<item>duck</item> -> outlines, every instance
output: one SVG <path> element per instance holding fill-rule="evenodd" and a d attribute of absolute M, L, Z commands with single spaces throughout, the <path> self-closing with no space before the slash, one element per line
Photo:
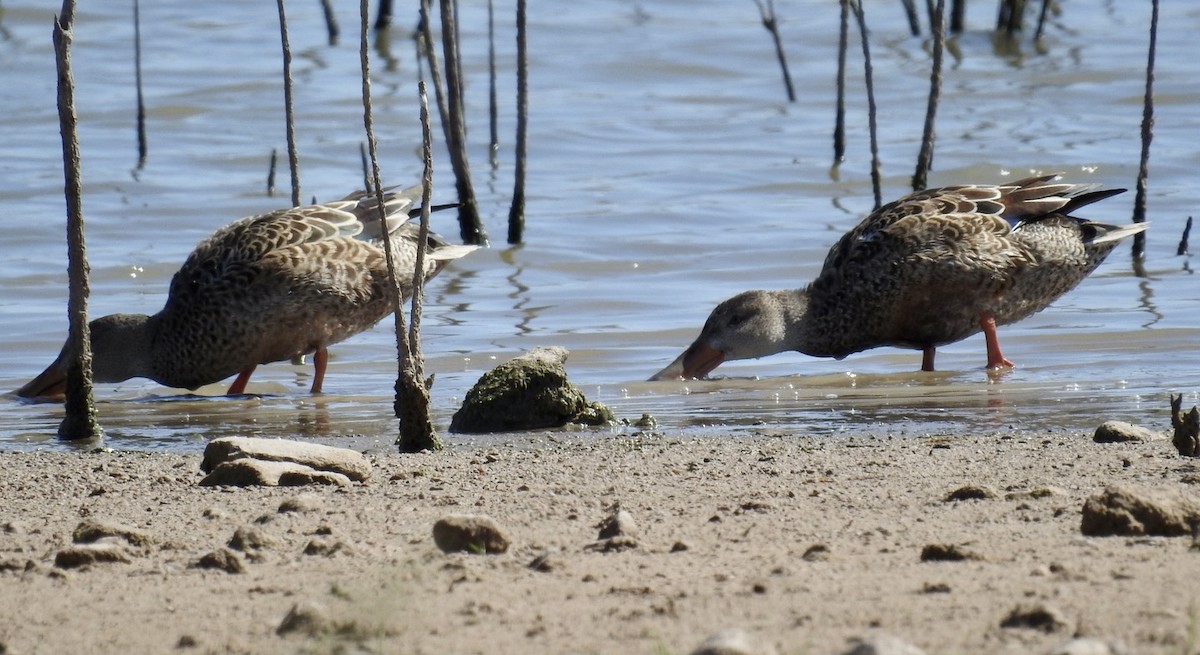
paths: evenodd
<path fill-rule="evenodd" d="M 94 382 L 111 383 L 145 377 L 167 387 L 192 390 L 236 375 L 227 395 L 242 395 L 256 366 L 313 354 L 312 394 L 322 393 L 329 347 L 375 325 L 395 308 L 397 287 L 390 282 L 383 244 L 378 200 L 374 192 L 357 191 L 335 201 L 280 209 L 234 221 L 213 233 L 196 247 L 172 278 L 164 308 L 154 315 L 117 313 L 90 321 Z M 420 213 L 421 186 L 396 191 L 394 186 L 383 193 L 384 214 L 402 298 L 410 297 L 420 235 L 420 225 L 407 219 Z M 15 393 L 23 399 L 60 400 L 65 393 L 67 369 L 73 358 L 66 344 L 54 362 Z M 426 240 L 424 276 L 427 281 L 451 263 L 475 250 L 477 246 L 455 245 L 430 232 Z"/>
<path fill-rule="evenodd" d="M 1064 182 L 1060 173 L 1030 177 L 1003 184 L 970 184 L 921 190 L 879 207 L 833 244 L 816 279 L 800 289 L 746 291 L 722 302 L 713 309 L 695 341 L 650 380 L 703 379 L 725 361 L 760 358 L 788 351 L 840 359 L 857 352 L 883 346 L 922 350 L 922 371 L 933 371 L 936 348 L 984 332 L 988 370 L 1000 371 L 1013 367 L 1000 348 L 996 327 L 1017 322 L 1043 309 L 1077 285 L 1099 266 L 1121 240 L 1147 230 L 1148 222 L 1116 226 L 1072 216 L 1076 210 L 1126 191 Z"/>

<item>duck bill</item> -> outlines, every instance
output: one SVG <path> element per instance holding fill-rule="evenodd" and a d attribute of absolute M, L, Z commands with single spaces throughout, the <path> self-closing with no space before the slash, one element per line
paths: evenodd
<path fill-rule="evenodd" d="M 16 391 L 17 396 L 27 399 L 41 401 L 58 401 L 64 399 L 67 383 L 67 377 L 65 369 L 57 361 L 39 375 Z"/>
<path fill-rule="evenodd" d="M 701 341 L 697 340 L 669 365 L 651 377 L 649 381 L 656 381 L 686 379 L 703 379 L 724 361 L 725 357 L 723 352 Z"/>

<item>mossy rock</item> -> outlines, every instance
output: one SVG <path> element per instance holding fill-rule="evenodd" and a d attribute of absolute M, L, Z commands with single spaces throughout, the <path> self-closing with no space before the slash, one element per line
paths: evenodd
<path fill-rule="evenodd" d="M 449 430 L 453 433 L 491 433 L 559 427 L 571 423 L 601 425 L 616 421 L 610 409 L 599 403 L 589 403 L 580 389 L 568 381 L 564 365 L 569 351 L 560 347 L 539 347 L 500 365 L 483 375 L 466 396 L 462 406 L 453 418 Z"/>

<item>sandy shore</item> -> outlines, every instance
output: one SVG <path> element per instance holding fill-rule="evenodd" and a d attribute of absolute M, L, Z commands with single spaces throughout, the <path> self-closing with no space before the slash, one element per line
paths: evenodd
<path fill-rule="evenodd" d="M 781 653 L 844 653 L 853 639 L 884 631 L 932 653 L 1048 653 L 1077 633 L 1123 645 L 1133 654 L 1197 653 L 1200 557 L 1189 538 L 1084 537 L 1079 529 L 1082 503 L 1112 482 L 1162 493 L 1196 494 L 1197 464 L 1177 456 L 1168 441 L 1095 445 L 1089 433 L 1011 433 L 934 438 L 806 438 L 796 435 L 696 439 L 677 435 L 526 435 L 485 446 L 456 446 L 437 454 L 372 453 L 372 480 L 346 488 L 201 488 L 200 455 L 108 453 L 0 453 L 0 653 L 266 653 L 289 652 L 468 653 L 689 653 L 715 631 L 738 627 Z M 449 513 L 482 513 L 498 521 L 513 541 L 503 555 L 443 554 L 430 538 L 433 522 Z M 142 532 L 147 544 L 121 548 L 127 560 L 69 569 L 55 564 L 79 524 L 88 520 L 120 523 Z M 597 538 L 597 526 L 618 504 L 632 515 L 640 533 L 637 547 L 609 552 L 588 548 Z M 239 529 L 263 543 L 229 550 L 240 573 L 194 566 L 206 555 L 225 548 Z M 1000 627 L 1005 618 L 1022 606 L 1042 607 L 1061 620 L 1057 627 Z M 276 634 L 291 608 L 315 604 L 324 628 Z M 973 559 L 922 562 L 921 553 L 929 545 L 953 545 Z M 968 484 L 995 492 L 991 498 L 947 502 L 947 494 Z M 541 571 L 528 565 L 549 552 Z"/>

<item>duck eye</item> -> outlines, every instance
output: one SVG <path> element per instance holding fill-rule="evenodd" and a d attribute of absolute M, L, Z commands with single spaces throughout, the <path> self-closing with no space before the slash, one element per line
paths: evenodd
<path fill-rule="evenodd" d="M 741 314 L 733 314 L 728 321 L 728 327 L 736 327 L 743 323 L 745 319 L 745 316 Z"/>

